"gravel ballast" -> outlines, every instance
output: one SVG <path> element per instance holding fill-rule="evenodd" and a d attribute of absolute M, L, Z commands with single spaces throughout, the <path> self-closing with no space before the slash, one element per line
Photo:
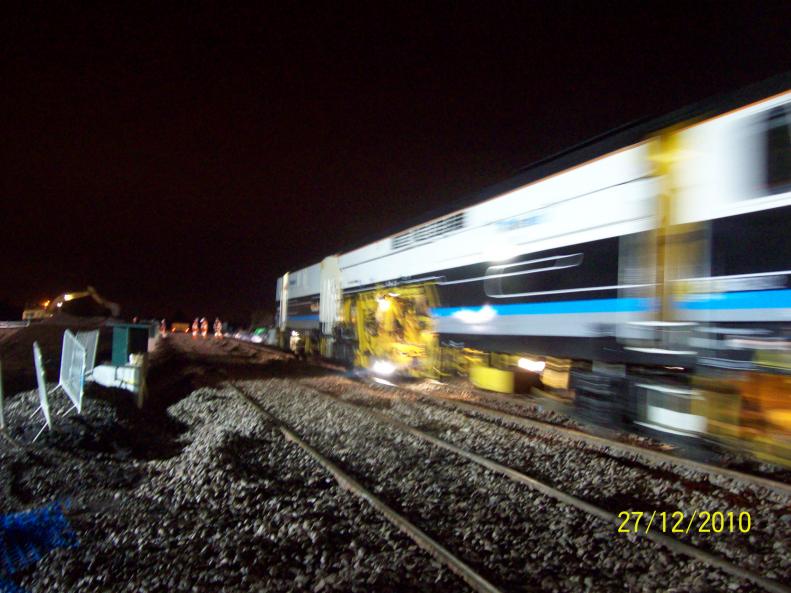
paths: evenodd
<path fill-rule="evenodd" d="M 664 509 L 750 510 L 754 530 L 740 542 L 720 533 L 708 548 L 779 581 L 787 575 L 788 501 L 749 485 L 704 477 L 689 469 L 646 463 L 634 457 L 461 413 L 418 394 L 408 397 L 404 390 L 365 386 L 337 375 L 338 369 L 299 362 L 286 353 L 236 341 L 170 336 L 159 347 L 149 376 L 153 386 L 145 411 L 136 410 L 129 393 L 90 386 L 82 415 L 69 414 L 66 396 L 58 391 L 51 397 L 55 428 L 30 444 L 42 421 L 30 416 L 39 402 L 35 391 L 7 397 L 8 436 L 0 448 L 3 512 L 14 512 L 68 500 L 67 514 L 81 545 L 54 551 L 12 579 L 29 591 L 145 592 L 152 591 L 465 591 L 469 587 L 351 492 L 342 489 L 320 465 L 268 423 L 228 382 L 240 387 L 354 477 L 504 591 L 755 592 L 758 587 L 683 557 L 569 506 L 371 417 L 371 409 L 391 415 L 434 435 L 518 469 L 610 510 L 650 503 Z M 361 408 L 351 408 L 315 389 L 348 399 Z"/>
<path fill-rule="evenodd" d="M 283 381 L 271 380 L 244 384 L 247 392 L 253 394 L 268 410 L 292 426 L 309 441 L 357 477 L 504 590 L 595 591 L 723 590 L 754 591 L 753 585 L 663 550 L 655 545 L 629 535 L 615 533 L 613 526 L 548 498 L 372 419 L 364 410 L 354 410 Z M 390 403 L 382 400 L 380 406 L 388 407 Z"/>
<path fill-rule="evenodd" d="M 789 499 L 781 494 L 731 479 L 711 477 L 687 468 L 665 464 L 648 464 L 631 454 L 613 454 L 600 447 L 533 430 L 516 430 L 425 402 L 409 401 L 380 389 L 350 383 L 341 398 L 363 405 L 381 407 L 383 399 L 387 404 L 386 413 L 415 427 L 424 429 L 442 439 L 511 467 L 616 514 L 625 510 L 665 513 L 683 512 L 685 517 L 692 517 L 695 511 L 750 513 L 752 524 L 750 533 L 673 534 L 678 538 L 713 552 L 757 573 L 782 582 L 791 580 L 791 522 L 788 517 Z"/>
<path fill-rule="evenodd" d="M 85 400 L 85 416 L 73 424 L 93 424 L 82 436 L 100 444 L 86 450 L 65 420 L 26 452 L 9 446 L 1 451 L 5 491 L 13 496 L 4 498 L 5 512 L 34 507 L 52 500 L 72 499 L 70 518 L 81 544 L 77 548 L 55 550 L 16 579 L 28 592 L 75 591 L 414 591 L 463 589 L 463 583 L 362 502 L 338 486 L 324 470 L 260 419 L 251 406 L 229 391 L 202 387 L 171 407 L 164 426 L 160 426 L 159 439 L 173 438 L 166 458 L 136 459 L 134 448 L 98 453 L 95 448 L 113 443 L 134 446 L 134 434 L 124 436 L 124 423 L 114 406 L 101 400 Z M 8 408 L 11 424 L 38 404 L 35 392 L 18 395 Z M 65 402 L 53 410 L 56 414 L 65 408 Z"/>

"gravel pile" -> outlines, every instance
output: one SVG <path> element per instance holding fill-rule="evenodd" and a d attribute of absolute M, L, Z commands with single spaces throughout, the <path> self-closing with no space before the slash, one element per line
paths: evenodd
<path fill-rule="evenodd" d="M 106 390 L 105 399 L 86 398 L 83 403 L 83 415 L 77 415 L 66 395 L 59 391 L 49 397 L 53 431 L 45 430 L 35 444 L 31 442 L 45 422 L 40 411 L 31 417 L 39 406 L 38 391 L 22 392 L 6 403 L 5 413 L 8 437 L 0 441 L 0 477 L 5 495 L 0 501 L 2 512 L 12 512 L 54 499 L 79 501 L 87 490 L 99 494 L 104 490 L 126 489 L 134 486 L 147 472 L 144 458 L 151 452 L 167 450 L 167 440 L 161 437 L 162 431 L 149 431 L 126 393 Z M 177 423 L 165 422 L 161 429 L 178 431 Z M 56 384 L 48 384 L 48 389 L 54 388 Z"/>
<path fill-rule="evenodd" d="M 258 378 L 248 384 L 265 405 L 384 498 L 506 591 L 753 591 L 754 587 L 616 531 L 613 527 L 371 419 L 365 411 L 351 411 L 303 386 L 307 382 L 400 416 L 432 432 L 516 465 L 515 456 L 543 470 L 557 462 L 563 469 L 547 475 L 565 481 L 582 472 L 581 487 L 594 496 L 640 493 L 648 481 L 663 486 L 653 500 L 676 495 L 677 487 L 638 464 L 628 465 L 588 449 L 568 449 L 561 455 L 552 440 L 540 440 L 532 447 L 504 428 L 421 403 L 419 394 L 408 404 L 383 394 L 336 377 L 321 377 L 312 365 L 297 364 L 289 355 L 232 341 L 193 340 L 188 336 L 170 336 L 159 350 L 150 377 L 157 385 L 151 408 L 141 413 L 133 407 L 128 393 L 91 387 L 82 416 L 60 416 L 69 406 L 63 393 L 51 398 L 56 428 L 28 446 L 42 420 L 28 418 L 39 403 L 35 392 L 21 393 L 6 403 L 10 435 L 22 448 L 5 441 L 0 448 L 3 513 L 70 499 L 68 514 L 81 543 L 78 548 L 54 551 L 14 580 L 30 591 L 114 591 L 460 591 L 466 586 L 356 497 L 340 489 L 325 471 L 265 423 L 250 405 L 222 385 L 224 380 Z M 751 512 L 777 504 L 724 483 L 721 502 L 729 509 L 749 505 Z M 776 516 L 774 539 L 756 531 L 755 554 L 788 539 Z M 609 482 L 644 482 L 631 489 L 608 490 Z M 688 495 L 712 501 L 711 485 Z M 673 470 L 696 489 L 701 477 Z M 583 468 L 577 456 L 596 459 Z"/>
<path fill-rule="evenodd" d="M 321 468 L 262 422 L 251 406 L 230 392 L 202 387 L 169 408 L 167 416 L 147 416 L 125 409 L 122 401 L 85 400 L 84 417 L 57 415 L 67 407 L 65 398 L 52 397 L 57 430 L 44 434 L 36 445 L 19 448 L 4 445 L 0 451 L 5 513 L 38 506 L 54 500 L 72 499 L 69 515 L 80 542 L 79 548 L 55 550 L 14 580 L 30 592 L 251 591 L 455 591 L 464 588 L 462 583 L 362 502 L 339 488 Z M 9 425 L 19 427 L 38 404 L 35 392 L 19 394 L 8 406 Z M 37 420 L 11 434 L 26 444 L 39 424 Z"/>
<path fill-rule="evenodd" d="M 352 410 L 312 394 L 310 388 L 296 388 L 292 382 L 269 380 L 246 384 L 248 388 L 269 411 L 288 423 L 319 448 L 499 586 L 510 591 L 544 590 L 549 591 L 704 591 L 715 590 L 754 591 L 753 585 L 664 551 L 654 545 L 625 534 L 617 534 L 612 526 L 457 457 L 373 420 L 363 411 Z M 384 401 L 382 408 L 393 404 Z"/>
<path fill-rule="evenodd" d="M 688 519 L 696 511 L 749 512 L 752 518 L 752 532 L 698 534 L 680 538 L 730 559 L 734 563 L 779 581 L 791 581 L 791 500 L 777 493 L 728 479 L 713 478 L 690 469 L 666 464 L 651 466 L 635 456 L 627 454 L 612 455 L 602 448 L 527 429 L 513 430 L 436 406 L 395 399 L 389 401 L 388 413 L 411 425 L 435 434 L 442 439 L 500 462 L 617 514 L 625 510 L 672 513 L 681 510 Z M 342 397 L 365 405 L 381 407 L 378 390 L 357 386 L 349 389 Z"/>

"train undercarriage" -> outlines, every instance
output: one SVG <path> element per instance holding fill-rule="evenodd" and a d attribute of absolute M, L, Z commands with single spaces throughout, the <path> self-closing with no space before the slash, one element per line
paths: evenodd
<path fill-rule="evenodd" d="M 545 343 L 541 351 L 513 349 L 525 338 L 500 341 L 509 351 L 486 350 L 487 340 L 465 340 L 463 336 L 444 336 L 435 332 L 429 309 L 437 305 L 436 287 L 426 284 L 385 287 L 344 297 L 341 316 L 330 337 L 317 330 L 289 330 L 281 335 L 281 346 L 295 350 L 300 347 L 307 356 L 322 356 L 388 381 L 427 379 L 442 381 L 464 376 L 475 388 L 502 393 L 532 394 L 558 401 L 584 421 L 604 427 L 637 432 L 686 446 L 710 444 L 752 453 L 756 458 L 791 467 L 791 412 L 787 407 L 787 395 L 791 390 L 791 359 L 778 350 L 755 350 L 751 360 L 701 359 L 668 354 L 661 365 L 656 364 L 656 355 L 636 354 L 626 363 L 612 353 L 621 350 L 614 340 L 586 341 L 575 358 L 573 339 L 557 345 L 555 357 Z M 684 326 L 686 340 L 694 339 L 694 327 Z M 299 341 L 287 342 L 296 332 Z M 729 328 L 733 333 L 746 328 Z"/>

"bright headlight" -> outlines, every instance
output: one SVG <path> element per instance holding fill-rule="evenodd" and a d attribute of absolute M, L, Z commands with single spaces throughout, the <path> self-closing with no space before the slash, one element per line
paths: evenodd
<path fill-rule="evenodd" d="M 518 362 L 519 367 L 526 370 L 530 372 L 539 373 L 543 372 L 546 366 L 544 361 L 530 359 L 528 358 L 520 358 Z"/>
<path fill-rule="evenodd" d="M 396 369 L 395 365 L 387 361 L 378 360 L 373 363 L 371 368 L 372 372 L 377 375 L 389 376 L 393 374 Z"/>

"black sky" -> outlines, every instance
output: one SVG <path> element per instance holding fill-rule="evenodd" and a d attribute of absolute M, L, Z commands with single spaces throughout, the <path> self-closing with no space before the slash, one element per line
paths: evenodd
<path fill-rule="evenodd" d="M 405 9 L 402 4 L 310 7 L 296 2 L 278 10 L 184 3 L 116 8 L 73 9 L 40 5 L 3 16 L 2 141 L 0 299 L 15 304 L 92 284 L 106 297 L 121 302 L 127 315 L 168 316 L 177 308 L 194 315 L 246 318 L 253 309 L 273 307 L 275 278 L 284 271 L 305 265 L 504 178 L 524 165 L 635 119 L 657 115 L 790 69 L 789 3 L 555 3 L 421 3 L 425 8 Z"/>

